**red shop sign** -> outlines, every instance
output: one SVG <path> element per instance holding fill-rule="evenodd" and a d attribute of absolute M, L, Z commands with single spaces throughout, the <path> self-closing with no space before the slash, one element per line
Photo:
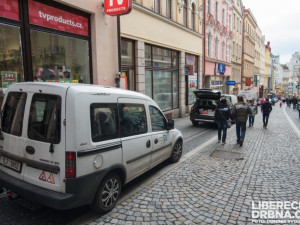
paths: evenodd
<path fill-rule="evenodd" d="M 122 15 L 130 13 L 130 12 L 132 8 L 132 0 L 105 0 L 104 3 L 104 10 L 105 14 L 110 15 Z"/>
<path fill-rule="evenodd" d="M 38 25 L 46 27 L 64 31 L 81 35 L 88 36 L 88 18 L 81 16 L 50 6 L 31 0 L 28 1 L 29 15 L 29 22 L 32 24 Z"/>
<path fill-rule="evenodd" d="M 246 78 L 245 81 L 245 86 L 251 86 L 251 78 Z"/>
<path fill-rule="evenodd" d="M 3 17 L 16 20 L 20 20 L 19 13 L 19 7 L 18 0 L 0 0 L 0 17 Z"/>

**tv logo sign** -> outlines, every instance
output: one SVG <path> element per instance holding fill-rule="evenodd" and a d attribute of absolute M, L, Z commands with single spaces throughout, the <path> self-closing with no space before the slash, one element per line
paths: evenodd
<path fill-rule="evenodd" d="M 110 15 L 122 15 L 130 13 L 130 12 L 132 8 L 132 0 L 105 0 L 104 3 L 104 10 L 105 14 Z"/>

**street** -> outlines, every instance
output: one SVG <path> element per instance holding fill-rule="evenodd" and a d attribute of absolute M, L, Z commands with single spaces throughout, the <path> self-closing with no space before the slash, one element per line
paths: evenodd
<path fill-rule="evenodd" d="M 217 129 L 215 125 L 209 124 L 201 124 L 196 127 L 191 124 L 188 117 L 175 120 L 175 126 L 182 131 L 184 138 L 184 154 L 180 163 L 171 165 L 164 163 L 125 186 L 119 203 L 111 212 L 104 215 L 99 215 L 91 211 L 88 206 L 66 211 L 55 210 L 36 204 L 24 199 L 12 201 L 5 198 L 0 198 L 0 224 L 120 224 L 171 224 L 251 224 L 251 201 L 300 201 L 299 188 L 300 178 L 299 160 L 300 156 L 299 149 L 299 134 L 293 128 L 300 129 L 300 121 L 298 117 L 298 112 L 284 105 L 281 109 L 277 103 L 271 114 L 268 130 L 262 129 L 261 112 L 257 114 L 254 127 L 247 129 L 245 143 L 242 148 L 235 144 L 235 125 L 228 130 L 226 145 L 217 144 Z M 229 160 L 223 156 L 213 155 L 218 151 L 225 153 L 233 153 L 239 156 Z"/>

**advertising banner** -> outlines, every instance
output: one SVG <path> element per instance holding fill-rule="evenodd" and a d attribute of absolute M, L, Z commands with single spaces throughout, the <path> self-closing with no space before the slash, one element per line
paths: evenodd
<path fill-rule="evenodd" d="M 104 10 L 105 14 L 113 16 L 116 15 L 124 15 L 130 13 L 132 9 L 132 0 L 104 0 Z"/>
<path fill-rule="evenodd" d="M 2 83 L 3 93 L 5 93 L 6 89 L 11 85 L 17 82 L 17 72 L 11 71 L 1 71 L 1 77 Z"/>
<path fill-rule="evenodd" d="M 88 36 L 88 18 L 75 14 L 50 6 L 41 3 L 33 0 L 28 0 L 29 16 L 29 22 L 32 24 L 55 29 L 63 31 L 77 34 L 81 35 Z"/>
<path fill-rule="evenodd" d="M 19 7 L 18 0 L 0 0 L 0 17 L 3 17 L 16 20 L 20 20 L 19 13 Z"/>

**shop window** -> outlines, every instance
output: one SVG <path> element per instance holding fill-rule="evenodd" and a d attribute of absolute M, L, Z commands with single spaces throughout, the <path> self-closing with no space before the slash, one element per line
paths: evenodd
<path fill-rule="evenodd" d="M 134 45 L 134 41 L 130 40 L 122 39 L 121 44 L 121 57 L 122 71 L 121 78 L 120 87 L 124 89 L 135 90 L 135 66 Z"/>
<path fill-rule="evenodd" d="M 179 90 L 178 81 L 178 52 L 168 49 L 145 45 L 145 55 L 147 55 L 151 58 L 147 61 L 153 61 L 153 64 L 146 64 L 145 84 L 146 90 L 145 89 L 146 94 L 155 100 L 162 110 L 169 110 L 178 107 L 178 88 Z"/>
<path fill-rule="evenodd" d="M 33 75 L 35 81 L 53 81 L 58 80 L 62 82 L 69 82 L 90 83 L 89 52 L 89 45 L 87 40 L 78 39 L 32 30 L 30 31 L 31 39 Z"/>
<path fill-rule="evenodd" d="M 8 87 L 13 82 L 23 82 L 24 80 L 23 63 L 20 32 L 20 28 L 18 27 L 0 24 L 0 70 L 1 76 L 0 83 L 0 87 L 4 89 Z M 14 74 L 14 80 L 5 80 L 4 77 L 7 72 Z M 3 92 L 1 88 L 0 102 L 2 105 L 3 96 Z"/>

